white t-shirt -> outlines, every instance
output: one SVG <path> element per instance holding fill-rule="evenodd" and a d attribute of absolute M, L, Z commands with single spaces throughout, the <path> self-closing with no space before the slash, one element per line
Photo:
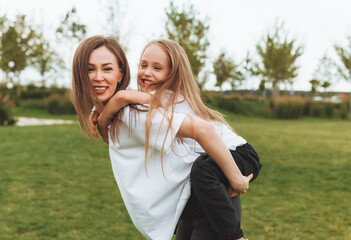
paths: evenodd
<path fill-rule="evenodd" d="M 125 107 L 122 122 L 119 127 L 119 137 L 120 143 L 113 144 L 110 138 L 109 140 L 110 144 L 109 149 L 113 172 L 127 210 L 136 228 L 142 233 L 145 238 L 155 240 L 171 240 L 177 223 L 190 195 L 190 189 L 191 189 L 189 177 L 193 162 L 200 156 L 196 153 L 204 152 L 200 145 L 192 139 L 186 138 L 183 145 L 174 137 L 187 114 L 194 117 L 198 117 L 190 108 L 186 101 L 176 104 L 175 111 L 171 125 L 171 129 L 168 133 L 164 146 L 163 161 L 163 173 L 161 162 L 161 151 L 168 127 L 168 122 L 159 111 L 153 118 L 150 133 L 149 149 L 147 163 L 147 172 L 146 174 L 144 157 L 145 153 L 145 125 L 147 112 L 137 112 L 134 119 L 130 114 L 133 110 L 129 107 Z M 217 123 L 213 123 L 217 131 L 222 137 L 229 149 L 235 150 L 236 147 L 247 142 L 231 130 L 225 124 Z M 180 96 L 179 101 L 183 98 Z"/>
<path fill-rule="evenodd" d="M 214 127 L 216 131 L 221 137 L 226 145 L 230 150 L 235 150 L 237 146 L 240 146 L 246 143 L 245 139 L 238 135 L 225 124 L 218 122 L 211 122 L 211 123 Z M 200 118 L 190 107 L 188 103 L 185 101 L 183 96 L 179 95 L 177 101 L 179 102 L 175 107 L 175 112 L 178 112 L 187 114 L 191 116 Z M 194 140 L 189 138 L 185 138 L 184 143 L 188 145 L 190 147 L 192 151 L 199 153 L 203 153 L 205 152 L 201 146 Z"/>
<path fill-rule="evenodd" d="M 171 240 L 177 223 L 190 195 L 190 187 L 189 176 L 192 164 L 199 155 L 191 151 L 188 145 L 179 143 L 176 139 L 175 136 L 185 116 L 183 113 L 175 113 L 171 125 L 172 130 L 168 132 L 164 146 L 163 163 L 163 175 L 161 163 L 161 150 L 166 134 L 168 122 L 160 112 L 156 113 L 153 119 L 150 134 L 150 138 L 149 146 L 154 148 L 149 150 L 149 155 L 147 161 L 147 174 L 145 168 L 144 156 L 145 152 L 145 125 L 147 112 L 139 112 L 135 115 L 135 119 L 129 119 L 131 110 L 130 107 L 125 107 L 122 122 L 119 127 L 119 143 L 113 144 L 110 138 L 109 151 L 114 175 L 124 202 L 132 220 L 137 229 L 142 233 L 145 238 L 156 240 Z"/>

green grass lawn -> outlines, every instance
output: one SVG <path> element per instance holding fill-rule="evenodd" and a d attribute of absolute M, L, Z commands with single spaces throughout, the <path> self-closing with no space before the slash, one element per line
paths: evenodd
<path fill-rule="evenodd" d="M 100 141 L 92 142 L 82 136 L 79 126 L 75 125 L 19 127 L 0 127 L 0 239 L 94 239 L 98 240 L 103 239 L 143 239 L 131 222 L 123 203 L 114 180 L 108 154 L 108 147 Z M 351 239 L 351 206 L 350 202 L 351 196 L 351 121 L 309 119 L 290 121 L 252 118 L 235 115 L 228 115 L 229 122 L 235 130 L 252 144 L 260 155 L 263 166 L 260 176 L 251 184 L 249 192 L 242 197 L 243 216 L 242 225 L 246 237 L 251 240 L 278 239 Z"/>

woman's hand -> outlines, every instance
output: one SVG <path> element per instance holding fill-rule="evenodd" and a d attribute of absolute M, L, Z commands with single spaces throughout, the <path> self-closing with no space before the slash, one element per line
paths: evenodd
<path fill-rule="evenodd" d="M 96 129 L 97 120 L 100 114 L 100 113 L 97 112 L 97 110 L 95 110 L 95 106 L 92 110 L 90 115 L 89 116 L 89 127 L 91 135 L 97 138 L 98 138 L 98 133 L 96 132 L 97 128 Z"/>
<path fill-rule="evenodd" d="M 100 134 L 103 139 L 107 144 L 109 143 L 108 134 L 108 125 L 110 121 L 108 121 L 105 117 L 104 119 L 104 114 L 100 114 L 100 115 L 97 119 L 97 127 Z"/>

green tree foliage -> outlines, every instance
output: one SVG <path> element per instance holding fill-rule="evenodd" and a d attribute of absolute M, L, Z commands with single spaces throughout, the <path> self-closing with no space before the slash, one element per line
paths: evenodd
<path fill-rule="evenodd" d="M 0 17 L 0 38 L 1 36 L 4 31 L 5 27 L 5 23 L 7 20 L 6 15 L 4 15 Z"/>
<path fill-rule="evenodd" d="M 180 9 L 174 5 L 172 1 L 171 1 L 169 6 L 166 10 L 167 19 L 166 22 L 166 30 L 168 38 L 174 40 L 180 44 L 184 49 L 189 59 L 195 79 L 196 79 L 200 88 L 202 88 L 205 83 L 204 80 L 200 81 L 199 78 L 199 74 L 204 66 L 207 58 L 207 49 L 209 45 L 209 41 L 206 35 L 209 29 L 209 25 L 208 25 L 197 18 L 197 13 L 192 4 L 188 8 L 184 5 L 182 9 Z"/>
<path fill-rule="evenodd" d="M 213 67 L 214 71 L 213 71 L 216 77 L 216 86 L 220 87 L 221 94 L 222 92 L 222 86 L 224 82 L 229 82 L 232 88 L 233 91 L 238 84 L 244 79 L 244 75 L 243 74 L 239 69 L 239 65 L 236 65 L 233 59 L 226 55 L 227 54 L 223 51 L 222 51 L 214 62 Z"/>
<path fill-rule="evenodd" d="M 254 64 L 252 71 L 253 75 L 261 76 L 263 80 L 272 84 L 273 96 L 279 96 L 279 83 L 287 82 L 291 82 L 297 75 L 298 66 L 296 64 L 296 60 L 302 55 L 303 51 L 303 47 L 298 45 L 295 39 L 289 40 L 287 36 L 283 32 L 283 24 L 276 24 L 274 30 L 270 33 L 268 32 L 256 46 L 257 52 L 261 60 Z"/>
<path fill-rule="evenodd" d="M 314 79 L 318 80 L 319 84 L 323 89 L 324 87 L 324 95 L 326 95 L 327 89 L 331 86 L 333 82 L 337 72 L 335 66 L 335 64 L 331 58 L 327 57 L 327 55 L 324 55 L 320 60 L 316 70 L 315 71 L 313 75 L 314 75 Z"/>
<path fill-rule="evenodd" d="M 64 64 L 63 61 L 53 49 L 49 43 L 43 39 L 42 40 L 42 41 L 38 46 L 36 53 L 36 57 L 35 66 L 38 70 L 40 74 L 42 76 L 43 86 L 45 83 L 46 79 L 46 74 L 51 71 L 57 71 L 64 68 Z"/>
<path fill-rule="evenodd" d="M 119 0 L 103 0 L 103 7 L 102 11 L 106 12 L 105 17 L 106 15 L 106 21 L 103 27 L 103 31 L 110 35 L 114 35 L 122 45 L 125 52 L 127 52 L 128 48 L 128 43 L 132 35 L 132 27 L 128 26 L 126 20 L 125 22 L 125 17 L 128 12 L 126 6 L 123 1 Z"/>
<path fill-rule="evenodd" d="M 311 92 L 314 96 L 317 92 L 317 90 L 320 85 L 320 81 L 316 79 L 312 79 L 308 82 L 311 84 Z"/>
<path fill-rule="evenodd" d="M 33 59 L 31 59 L 35 57 L 37 47 L 38 47 L 40 40 L 38 32 L 34 30 L 31 26 L 26 23 L 26 15 L 17 15 L 15 22 L 7 24 L 8 26 L 4 28 L 4 32 L 1 36 L 0 47 L 1 58 L 0 63 L 0 67 L 4 72 L 8 72 L 12 71 L 17 73 L 20 72 L 33 63 Z M 9 62 L 13 61 L 14 65 L 10 67 Z"/>
<path fill-rule="evenodd" d="M 351 35 L 347 37 L 348 42 L 346 46 L 344 47 L 340 45 L 335 45 L 334 47 L 336 52 L 339 57 L 340 63 L 338 66 L 338 72 L 341 78 L 342 78 L 347 81 L 351 82 Z M 350 91 L 349 100 L 349 117 L 351 120 L 351 93 Z"/>
<path fill-rule="evenodd" d="M 331 83 L 328 81 L 324 81 L 321 85 L 321 86 L 324 90 L 324 95 L 325 97 L 327 93 L 327 89 L 331 86 Z"/>
<path fill-rule="evenodd" d="M 58 47 L 61 48 L 61 53 L 63 56 L 64 62 L 64 66 L 68 71 L 64 72 L 65 78 L 68 79 L 70 78 L 72 58 L 73 58 L 74 49 L 74 45 L 86 38 L 87 26 L 81 23 L 75 7 L 74 7 L 68 11 L 65 16 L 56 30 L 57 38 L 61 41 L 58 43 Z"/>
<path fill-rule="evenodd" d="M 74 7 L 66 13 L 65 17 L 61 22 L 59 26 L 56 31 L 58 37 L 71 40 L 74 39 L 78 41 L 82 41 L 85 38 L 86 34 L 86 25 L 80 23 L 79 17 L 78 17 L 76 8 Z"/>
<path fill-rule="evenodd" d="M 16 15 L 16 19 L 13 23 L 7 19 L 3 18 L 2 20 L 3 22 L 2 26 L 3 32 L 1 36 L 0 45 L 0 68 L 8 75 L 9 72 L 13 72 L 17 76 L 18 80 L 17 96 L 21 95 L 20 94 L 20 81 L 19 76 L 21 72 L 28 66 L 33 65 L 35 60 L 36 56 L 37 49 L 40 43 L 40 34 L 29 25 L 26 21 L 26 15 Z"/>

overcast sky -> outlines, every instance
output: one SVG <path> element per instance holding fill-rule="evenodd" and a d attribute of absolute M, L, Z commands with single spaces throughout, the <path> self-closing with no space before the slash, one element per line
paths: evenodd
<path fill-rule="evenodd" d="M 313 77 L 313 73 L 317 67 L 319 59 L 326 54 L 330 57 L 336 58 L 333 48 L 334 43 L 346 46 L 347 36 L 351 36 L 351 18 L 350 14 L 351 0 L 215 0 L 174 0 L 176 6 L 181 6 L 185 2 L 191 2 L 198 11 L 202 20 L 208 17 L 210 46 L 208 63 L 211 64 L 220 50 L 225 49 L 238 62 L 245 56 L 248 51 L 255 53 L 255 46 L 265 32 L 272 27 L 277 20 L 284 22 L 289 36 L 305 46 L 304 53 L 298 61 L 299 68 L 299 75 L 295 81 L 294 90 L 310 90 L 309 80 Z M 38 0 L 0 0 L 0 15 L 6 14 L 10 18 L 17 14 L 26 14 L 32 22 L 42 25 L 48 37 L 53 37 L 55 30 L 67 11 L 75 6 L 82 22 L 88 26 L 88 35 L 107 34 L 104 29 L 106 16 L 102 4 L 103 0 L 62 0 L 58 1 Z M 125 15 L 122 31 L 129 32 L 127 56 L 130 62 L 133 79 L 132 89 L 135 87 L 135 78 L 138 60 L 142 49 L 147 41 L 164 36 L 165 32 L 164 23 L 166 19 L 165 9 L 169 4 L 169 0 L 121 0 Z M 351 91 L 351 84 L 340 81 L 335 84 L 331 90 L 342 91 Z M 30 81 L 40 77 L 33 73 L 22 76 Z M 247 88 L 257 88 L 258 82 L 252 81 L 247 83 Z M 205 86 L 213 89 L 213 80 Z M 73 46 L 73 52 L 77 46 Z"/>

